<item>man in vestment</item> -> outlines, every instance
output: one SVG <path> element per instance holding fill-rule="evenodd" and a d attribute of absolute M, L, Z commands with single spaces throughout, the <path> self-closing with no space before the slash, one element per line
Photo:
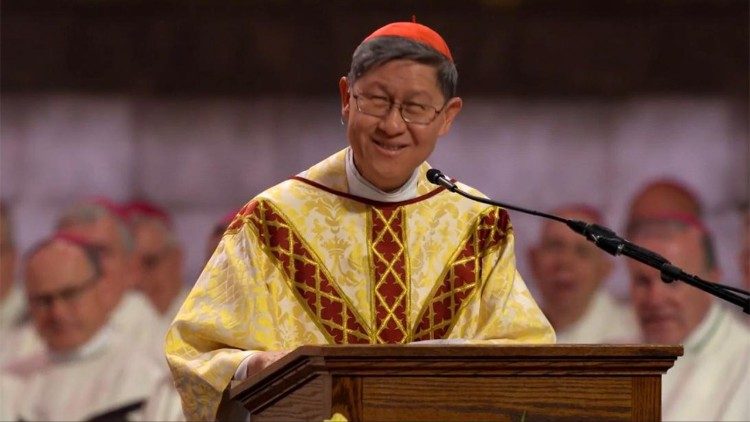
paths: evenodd
<path fill-rule="evenodd" d="M 638 333 L 638 327 L 631 307 L 616 300 L 602 285 L 612 271 L 612 263 L 608 256 L 595 245 L 571 230 L 564 224 L 553 221 L 544 221 L 537 244 L 530 248 L 528 256 L 531 270 L 542 297 L 542 309 L 554 328 L 558 343 L 620 343 L 629 341 Z M 554 213 L 564 218 L 580 220 L 595 224 L 603 224 L 601 213 L 593 207 L 583 204 L 572 204 L 557 208 Z"/>
<path fill-rule="evenodd" d="M 248 202 L 235 217 L 176 318 L 167 336 L 166 353 L 188 419 L 214 420 L 222 393 L 232 378 L 241 379 L 265 367 L 289 351 L 306 344 L 402 344 L 424 340 L 453 339 L 479 343 L 554 343 L 555 334 L 516 270 L 513 230 L 505 210 L 471 201 L 429 183 L 424 174 L 431 167 L 425 162 L 441 136 L 448 132 L 463 103 L 455 93 L 457 74 L 448 46 L 438 33 L 418 23 L 400 22 L 384 26 L 366 38 L 354 52 L 350 73 L 339 81 L 342 117 L 349 146 L 299 174 L 265 191 Z M 479 195 L 475 189 L 461 184 L 462 188 Z"/>
<path fill-rule="evenodd" d="M 139 276 L 135 283 L 135 288 L 147 297 L 158 313 L 166 327 L 170 324 L 183 302 L 188 292 L 183 280 L 183 253 L 173 229 L 171 218 L 167 212 L 154 204 L 143 201 L 134 201 L 125 206 L 128 218 L 134 235 L 136 263 L 140 268 L 137 272 Z"/>
<path fill-rule="evenodd" d="M 11 410 L 12 420 L 85 420 L 106 415 L 110 417 L 125 416 L 141 407 L 147 396 L 167 369 L 150 358 L 134 351 L 128 334 L 110 322 L 103 282 L 103 260 L 99 248 L 81 238 L 62 232 L 31 251 L 27 259 L 26 272 L 26 292 L 34 328 L 43 340 L 44 350 L 9 362 L 3 369 L 1 376 L 12 381 L 2 404 Z"/>
<path fill-rule="evenodd" d="M 642 341 L 661 344 L 684 344 L 684 354 L 662 378 L 662 418 L 669 421 L 697 421 L 750 420 L 750 330 L 740 321 L 741 311 L 732 305 L 726 304 L 703 291 L 678 280 L 668 284 L 661 280 L 659 271 L 635 261 L 629 261 L 631 280 L 631 295 L 641 329 Z M 660 254 L 685 271 L 711 281 L 720 279 L 710 236 L 701 221 L 690 214 L 667 213 L 640 220 L 632 229 L 632 241 Z"/>
<path fill-rule="evenodd" d="M 133 289 L 135 282 L 139 277 L 139 268 L 135 260 L 133 235 L 126 221 L 126 217 L 120 205 L 106 199 L 98 199 L 78 203 L 67 210 L 58 221 L 58 229 L 84 238 L 102 250 L 103 272 L 102 279 L 103 299 L 107 307 L 111 311 L 110 320 L 130 336 L 131 343 L 137 345 L 141 353 L 147 353 L 159 362 L 164 362 L 161 347 L 164 337 L 163 326 L 155 309 L 143 294 Z"/>

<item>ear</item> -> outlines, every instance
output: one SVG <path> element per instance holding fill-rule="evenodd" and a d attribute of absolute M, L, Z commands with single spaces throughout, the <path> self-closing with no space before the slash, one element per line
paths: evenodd
<path fill-rule="evenodd" d="M 449 132 L 453 121 L 462 109 L 462 99 L 459 97 L 451 98 L 445 106 L 443 113 L 441 126 L 439 132 L 439 137 Z"/>
<path fill-rule="evenodd" d="M 342 77 L 339 81 L 339 86 L 341 102 L 341 116 L 344 121 L 348 121 L 350 105 L 350 100 L 349 102 L 350 94 L 349 85 L 348 81 L 346 77 Z"/>

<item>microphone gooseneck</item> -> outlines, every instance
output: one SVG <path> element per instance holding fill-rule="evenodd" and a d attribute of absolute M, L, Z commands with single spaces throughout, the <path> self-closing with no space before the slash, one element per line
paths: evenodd
<path fill-rule="evenodd" d="M 663 281 L 668 283 L 676 280 L 680 280 L 709 293 L 741 307 L 745 313 L 750 314 L 750 292 L 740 289 L 704 280 L 694 275 L 686 273 L 661 255 L 626 240 L 617 235 L 613 230 L 598 224 L 587 223 L 583 221 L 568 219 L 558 216 L 495 201 L 491 199 L 470 194 L 462 190 L 456 185 L 456 181 L 446 176 L 438 169 L 432 168 L 426 172 L 426 177 L 431 183 L 444 187 L 450 191 L 475 201 L 553 220 L 566 224 L 573 231 L 582 235 L 601 249 L 614 256 L 624 255 L 659 270 Z"/>

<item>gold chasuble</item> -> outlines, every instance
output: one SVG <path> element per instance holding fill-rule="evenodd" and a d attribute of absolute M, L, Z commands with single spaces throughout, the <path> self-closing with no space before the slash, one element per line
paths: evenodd
<path fill-rule="evenodd" d="M 464 339 L 471 343 L 554 343 L 554 332 L 528 291 L 515 266 L 513 231 L 506 211 L 469 200 L 429 183 L 425 178 L 426 162 L 418 169 L 417 198 L 397 203 L 376 202 L 348 194 L 344 149 L 306 171 L 303 177 L 294 177 L 256 196 L 239 212 L 176 317 L 167 336 L 166 353 L 188 419 L 213 420 L 223 391 L 248 351 L 291 350 L 304 344 L 361 344 L 404 343 L 435 339 Z"/>

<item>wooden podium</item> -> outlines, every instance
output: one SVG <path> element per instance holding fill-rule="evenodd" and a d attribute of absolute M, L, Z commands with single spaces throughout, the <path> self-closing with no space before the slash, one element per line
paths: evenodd
<path fill-rule="evenodd" d="M 348 421 L 547 421 L 555 420 L 578 421 L 661 420 L 661 377 L 682 353 L 681 346 L 612 345 L 492 346 L 379 345 L 375 346 L 302 346 L 251 378 L 232 386 L 225 396 L 219 412 L 219 420 L 243 420 L 247 412 L 236 413 L 240 403 L 250 414 L 252 422 L 269 421 L 321 421 L 343 416 Z"/>

